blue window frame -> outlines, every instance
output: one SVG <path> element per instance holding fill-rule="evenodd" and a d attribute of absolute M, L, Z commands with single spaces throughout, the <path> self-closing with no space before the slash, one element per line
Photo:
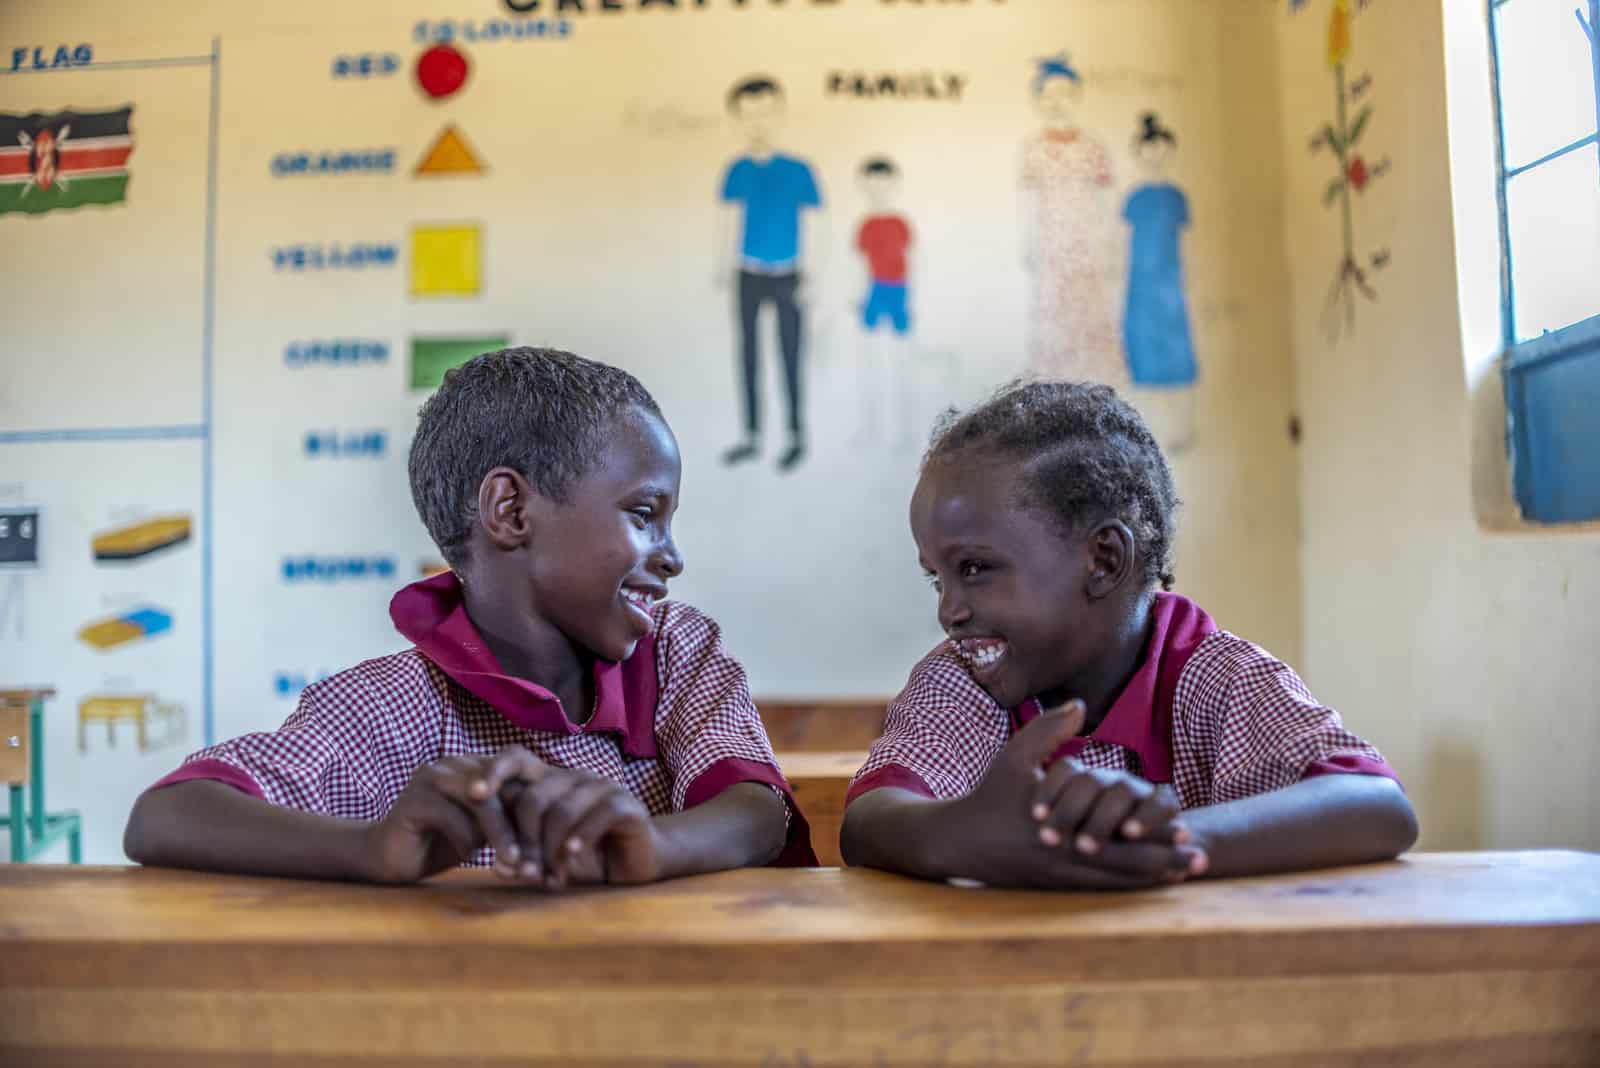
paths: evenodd
<path fill-rule="evenodd" d="M 1496 127 L 1507 433 L 1515 495 L 1525 517 L 1546 523 L 1600 519 L 1600 0 L 1488 0 Z"/>

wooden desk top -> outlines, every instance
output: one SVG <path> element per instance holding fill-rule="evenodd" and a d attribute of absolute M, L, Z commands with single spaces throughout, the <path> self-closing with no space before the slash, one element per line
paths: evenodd
<path fill-rule="evenodd" d="M 1058 894 L 959 889 L 861 870 L 742 870 L 639 888 L 547 896 L 501 885 L 488 873 L 458 872 L 415 888 L 383 888 L 142 869 L 0 866 L 0 1057 L 25 1052 L 31 1065 L 101 1052 L 129 1065 L 202 1050 L 218 1064 L 266 1048 L 341 1064 L 341 1057 L 514 1056 L 535 1064 L 690 1062 L 709 1065 L 1165 1063 L 1177 1056 L 1304 1064 L 1304 1053 L 1345 1049 L 1353 1059 L 1408 1048 L 1454 1064 L 1582 1063 L 1600 1047 L 1600 854 L 1539 852 L 1417 855 L 1389 864 L 1300 875 L 1207 883 L 1133 894 Z"/>

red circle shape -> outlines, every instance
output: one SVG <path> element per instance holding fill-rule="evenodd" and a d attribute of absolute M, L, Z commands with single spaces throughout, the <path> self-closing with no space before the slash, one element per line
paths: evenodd
<path fill-rule="evenodd" d="M 459 90 L 466 80 L 468 69 L 467 57 L 451 44 L 435 44 L 420 55 L 417 61 L 415 72 L 417 83 L 427 95 L 436 99 L 447 97 Z"/>

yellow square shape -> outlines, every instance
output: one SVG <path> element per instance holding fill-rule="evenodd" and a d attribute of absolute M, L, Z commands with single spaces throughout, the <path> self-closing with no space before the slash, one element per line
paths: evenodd
<path fill-rule="evenodd" d="M 475 224 L 415 225 L 411 235 L 411 292 L 413 296 L 475 296 L 479 294 L 481 281 L 481 251 L 480 228 Z"/>

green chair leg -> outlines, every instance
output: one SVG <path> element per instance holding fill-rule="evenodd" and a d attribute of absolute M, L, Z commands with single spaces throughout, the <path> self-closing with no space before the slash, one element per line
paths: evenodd
<path fill-rule="evenodd" d="M 82 865 L 81 821 L 75 820 L 69 835 L 69 863 L 73 865 Z"/>
<path fill-rule="evenodd" d="M 10 790 L 10 814 L 7 821 L 10 859 L 12 863 L 24 863 L 28 856 L 26 835 L 27 831 L 24 809 L 24 788 L 20 785 L 11 785 Z"/>

